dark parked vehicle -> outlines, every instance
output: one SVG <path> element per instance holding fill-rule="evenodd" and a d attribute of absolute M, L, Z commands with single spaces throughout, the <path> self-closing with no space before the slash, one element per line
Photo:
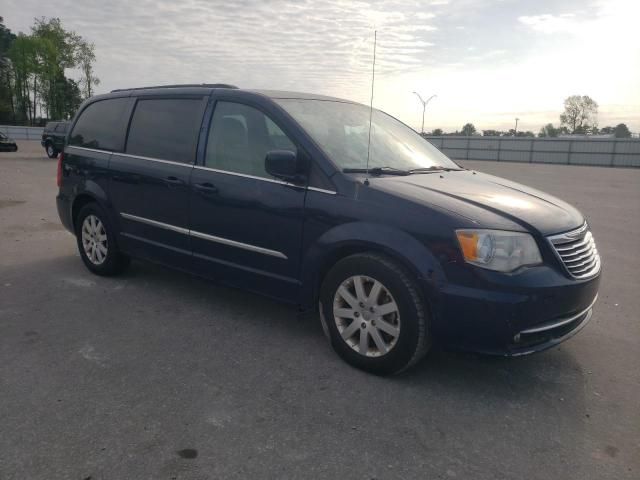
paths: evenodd
<path fill-rule="evenodd" d="M 520 355 L 549 348 L 575 334 L 589 321 L 598 292 L 601 264 L 594 240 L 583 215 L 562 200 L 513 182 L 460 167 L 403 123 L 380 111 L 372 111 L 369 148 L 370 108 L 353 102 L 308 94 L 243 90 L 221 85 L 144 88 L 117 91 L 85 101 L 74 120 L 63 156 L 59 159 L 57 208 L 63 224 L 76 235 L 81 258 L 89 270 L 102 276 L 120 273 L 136 256 L 309 308 L 319 306 L 322 326 L 334 349 L 350 364 L 379 374 L 396 373 L 416 363 L 436 340 L 450 347 L 504 355 Z"/>
<path fill-rule="evenodd" d="M 11 138 L 4 134 L 0 132 L 0 151 L 11 152 L 16 152 L 18 149 L 16 142 Z"/>
<path fill-rule="evenodd" d="M 62 121 L 57 122 L 48 122 L 45 127 L 42 135 L 41 144 L 44 147 L 49 158 L 56 158 L 59 153 L 63 151 L 66 136 L 70 122 Z"/>

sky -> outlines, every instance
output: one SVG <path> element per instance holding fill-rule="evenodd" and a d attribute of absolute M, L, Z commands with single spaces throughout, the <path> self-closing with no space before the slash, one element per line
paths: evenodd
<path fill-rule="evenodd" d="M 101 80 L 97 94 L 117 88 L 178 83 L 229 83 L 245 88 L 280 89 L 317 93 L 370 103 L 374 30 L 378 30 L 374 106 L 393 115 L 419 130 L 421 126 L 422 107 L 413 91 L 426 98 L 436 94 L 425 110 L 425 131 L 440 128 L 452 132 L 470 121 L 479 130 L 513 128 L 516 116 L 519 120 L 518 130 L 538 131 L 546 123 L 558 124 L 565 97 L 575 94 L 588 95 L 599 103 L 598 125 L 602 127 L 625 122 L 633 132 L 640 132 L 640 0 L 452 0 L 410 1 L 388 0 L 369 1 L 203 0 L 55 0 L 3 0 L 0 15 L 13 32 L 29 32 L 34 17 L 60 17 L 64 26 L 96 44 L 96 73 Z"/>

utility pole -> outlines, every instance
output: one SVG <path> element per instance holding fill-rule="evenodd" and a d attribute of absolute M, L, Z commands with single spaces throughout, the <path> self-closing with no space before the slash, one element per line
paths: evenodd
<path fill-rule="evenodd" d="M 517 136 L 517 131 L 519 118 L 516 117 L 515 120 L 515 133 Z"/>
<path fill-rule="evenodd" d="M 438 96 L 434 94 L 425 101 L 420 95 L 420 94 L 414 91 L 413 93 L 417 96 L 423 107 L 422 118 L 421 134 L 424 134 L 424 117 L 427 104 L 435 97 Z"/>

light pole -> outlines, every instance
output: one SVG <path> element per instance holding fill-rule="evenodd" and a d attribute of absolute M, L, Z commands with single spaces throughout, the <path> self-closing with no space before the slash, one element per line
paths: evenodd
<path fill-rule="evenodd" d="M 515 133 L 517 136 L 517 131 L 519 118 L 516 117 L 515 120 Z"/>
<path fill-rule="evenodd" d="M 425 101 L 420 95 L 420 94 L 414 91 L 413 93 L 418 97 L 423 107 L 422 118 L 422 122 L 421 133 L 424 134 L 424 117 L 427 104 L 435 97 L 438 96 L 434 94 Z"/>

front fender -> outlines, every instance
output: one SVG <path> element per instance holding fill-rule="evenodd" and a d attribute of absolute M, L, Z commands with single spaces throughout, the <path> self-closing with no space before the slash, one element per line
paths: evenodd
<path fill-rule="evenodd" d="M 303 256 L 301 268 L 301 277 L 303 286 L 301 304 L 306 305 L 313 305 L 316 301 L 324 274 L 330 269 L 333 264 L 343 256 L 359 252 L 373 251 L 385 254 L 397 260 L 412 272 L 421 285 L 428 290 L 438 290 L 446 279 L 440 263 L 424 244 L 406 232 L 386 225 L 367 222 L 351 222 L 336 226 L 328 230 L 315 240 L 308 248 Z"/>

